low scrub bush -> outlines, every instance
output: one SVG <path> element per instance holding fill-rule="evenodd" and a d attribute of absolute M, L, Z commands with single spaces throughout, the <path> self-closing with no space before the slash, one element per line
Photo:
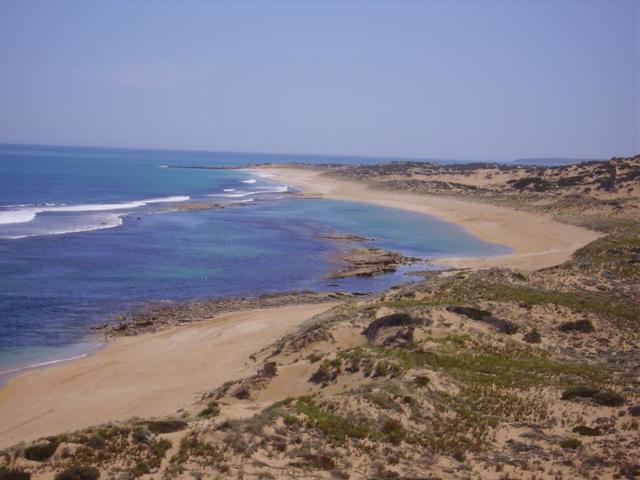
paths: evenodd
<path fill-rule="evenodd" d="M 19 470 L 8 469 L 0 468 L 0 480 L 31 480 L 31 473 L 25 471 Z"/>
<path fill-rule="evenodd" d="M 42 462 L 48 460 L 54 453 L 58 446 L 58 442 L 48 442 L 44 443 L 36 444 L 26 448 L 24 452 L 25 459 Z"/>
<path fill-rule="evenodd" d="M 54 480 L 98 480 L 100 477 L 100 473 L 97 468 L 85 465 L 75 465 L 69 467 L 56 475 Z"/>

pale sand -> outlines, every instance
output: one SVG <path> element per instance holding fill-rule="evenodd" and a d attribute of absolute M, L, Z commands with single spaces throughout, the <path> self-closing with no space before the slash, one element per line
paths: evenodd
<path fill-rule="evenodd" d="M 602 236 L 602 234 L 583 228 L 562 223 L 547 217 L 509 208 L 453 198 L 372 189 L 362 182 L 337 179 L 328 176 L 317 170 L 289 168 L 268 168 L 260 171 L 273 174 L 273 180 L 300 188 L 306 193 L 321 195 L 328 198 L 363 202 L 426 214 L 460 225 L 468 232 L 486 241 L 511 247 L 512 254 L 488 258 L 462 258 L 438 259 L 438 263 L 464 268 L 506 267 L 527 270 L 535 270 L 560 264 L 568 260 L 575 251 Z"/>
<path fill-rule="evenodd" d="M 190 326 L 175 327 L 158 333 L 118 339 L 91 357 L 24 374 L 12 379 L 0 392 L 0 449 L 19 442 L 116 420 L 124 420 L 134 416 L 149 417 L 175 414 L 181 408 L 188 408 L 205 392 L 211 391 L 225 382 L 254 373 L 256 368 L 249 359 L 250 355 L 267 346 L 287 333 L 291 328 L 332 307 L 335 303 L 306 305 L 228 313 Z"/>

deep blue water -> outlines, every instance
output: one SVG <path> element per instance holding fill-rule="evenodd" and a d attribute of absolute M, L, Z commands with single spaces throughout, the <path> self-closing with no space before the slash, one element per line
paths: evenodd
<path fill-rule="evenodd" d="M 301 157 L 229 153 L 180 152 L 86 148 L 0 146 L 0 373 L 16 366 L 70 356 L 96 342 L 87 336 L 90 326 L 109 320 L 118 313 L 151 300 L 178 300 L 306 289 L 327 290 L 373 291 L 411 280 L 401 272 L 371 279 L 325 280 L 339 245 L 319 238 L 321 234 L 335 231 L 362 234 L 376 239 L 369 244 L 423 257 L 454 255 L 496 255 L 508 251 L 505 247 L 480 241 L 454 225 L 413 213 L 350 202 L 293 198 L 284 192 L 288 187 L 244 171 L 168 168 L 164 166 L 246 165 L 250 163 L 288 161 L 359 163 L 377 161 L 369 158 Z M 243 206 L 180 213 L 174 208 L 189 197 L 189 201 L 245 202 Z"/>

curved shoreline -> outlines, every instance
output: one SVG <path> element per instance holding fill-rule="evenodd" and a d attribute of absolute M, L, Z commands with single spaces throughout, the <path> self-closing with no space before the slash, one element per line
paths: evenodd
<path fill-rule="evenodd" d="M 267 346 L 310 318 L 335 306 L 335 302 L 247 310 L 221 314 L 189 326 L 177 326 L 159 332 L 130 337 L 120 337 L 90 356 L 22 373 L 10 380 L 0 391 L 0 449 L 17 443 L 112 421 L 125 420 L 134 416 L 149 417 L 175 414 L 180 408 L 188 408 L 205 393 L 227 381 L 236 379 L 253 372 L 252 354 Z"/>
<path fill-rule="evenodd" d="M 512 249 L 512 253 L 494 257 L 470 258 L 447 258 L 437 259 L 437 263 L 459 268 L 479 268 L 502 267 L 526 270 L 535 270 L 555 266 L 567 261 L 576 250 L 603 236 L 603 234 L 580 227 L 563 223 L 546 216 L 499 206 L 454 198 L 372 189 L 365 183 L 338 179 L 323 175 L 323 171 L 298 168 L 267 167 L 252 170 L 271 174 L 273 180 L 301 188 L 306 194 L 341 200 L 363 202 L 425 214 L 459 225 L 468 232 L 488 242 L 506 245 Z"/>
<path fill-rule="evenodd" d="M 324 303 L 249 310 L 222 314 L 190 326 L 180 326 L 140 336 L 119 338 L 91 356 L 19 374 L 0 389 L 0 448 L 17 442 L 115 420 L 123 420 L 132 416 L 146 417 L 173 414 L 180 408 L 188 408 L 201 393 L 249 371 L 250 355 L 279 338 L 292 328 L 335 305 Z M 366 184 L 323 176 L 320 171 L 288 168 L 268 168 L 273 180 L 301 188 L 308 194 L 318 194 L 328 198 L 368 203 L 430 215 L 459 225 L 470 233 L 489 242 L 505 244 L 513 249 L 513 253 L 496 257 L 478 258 L 438 259 L 438 263 L 464 268 L 507 267 L 531 270 L 553 266 L 568 260 L 575 250 L 602 236 L 596 232 L 562 223 L 550 218 L 508 208 L 456 199 L 370 189 Z"/>

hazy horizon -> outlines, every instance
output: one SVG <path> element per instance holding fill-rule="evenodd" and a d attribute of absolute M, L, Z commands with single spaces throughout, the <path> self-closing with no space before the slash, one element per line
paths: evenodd
<path fill-rule="evenodd" d="M 239 3 L 164 2 L 160 3 L 4 2 L 0 5 L 0 143 L 117 148 L 376 157 L 398 159 L 481 161 L 507 161 L 525 158 L 603 159 L 640 152 L 639 9 L 637 1 L 594 1 L 384 2 L 245 2 Z"/>

